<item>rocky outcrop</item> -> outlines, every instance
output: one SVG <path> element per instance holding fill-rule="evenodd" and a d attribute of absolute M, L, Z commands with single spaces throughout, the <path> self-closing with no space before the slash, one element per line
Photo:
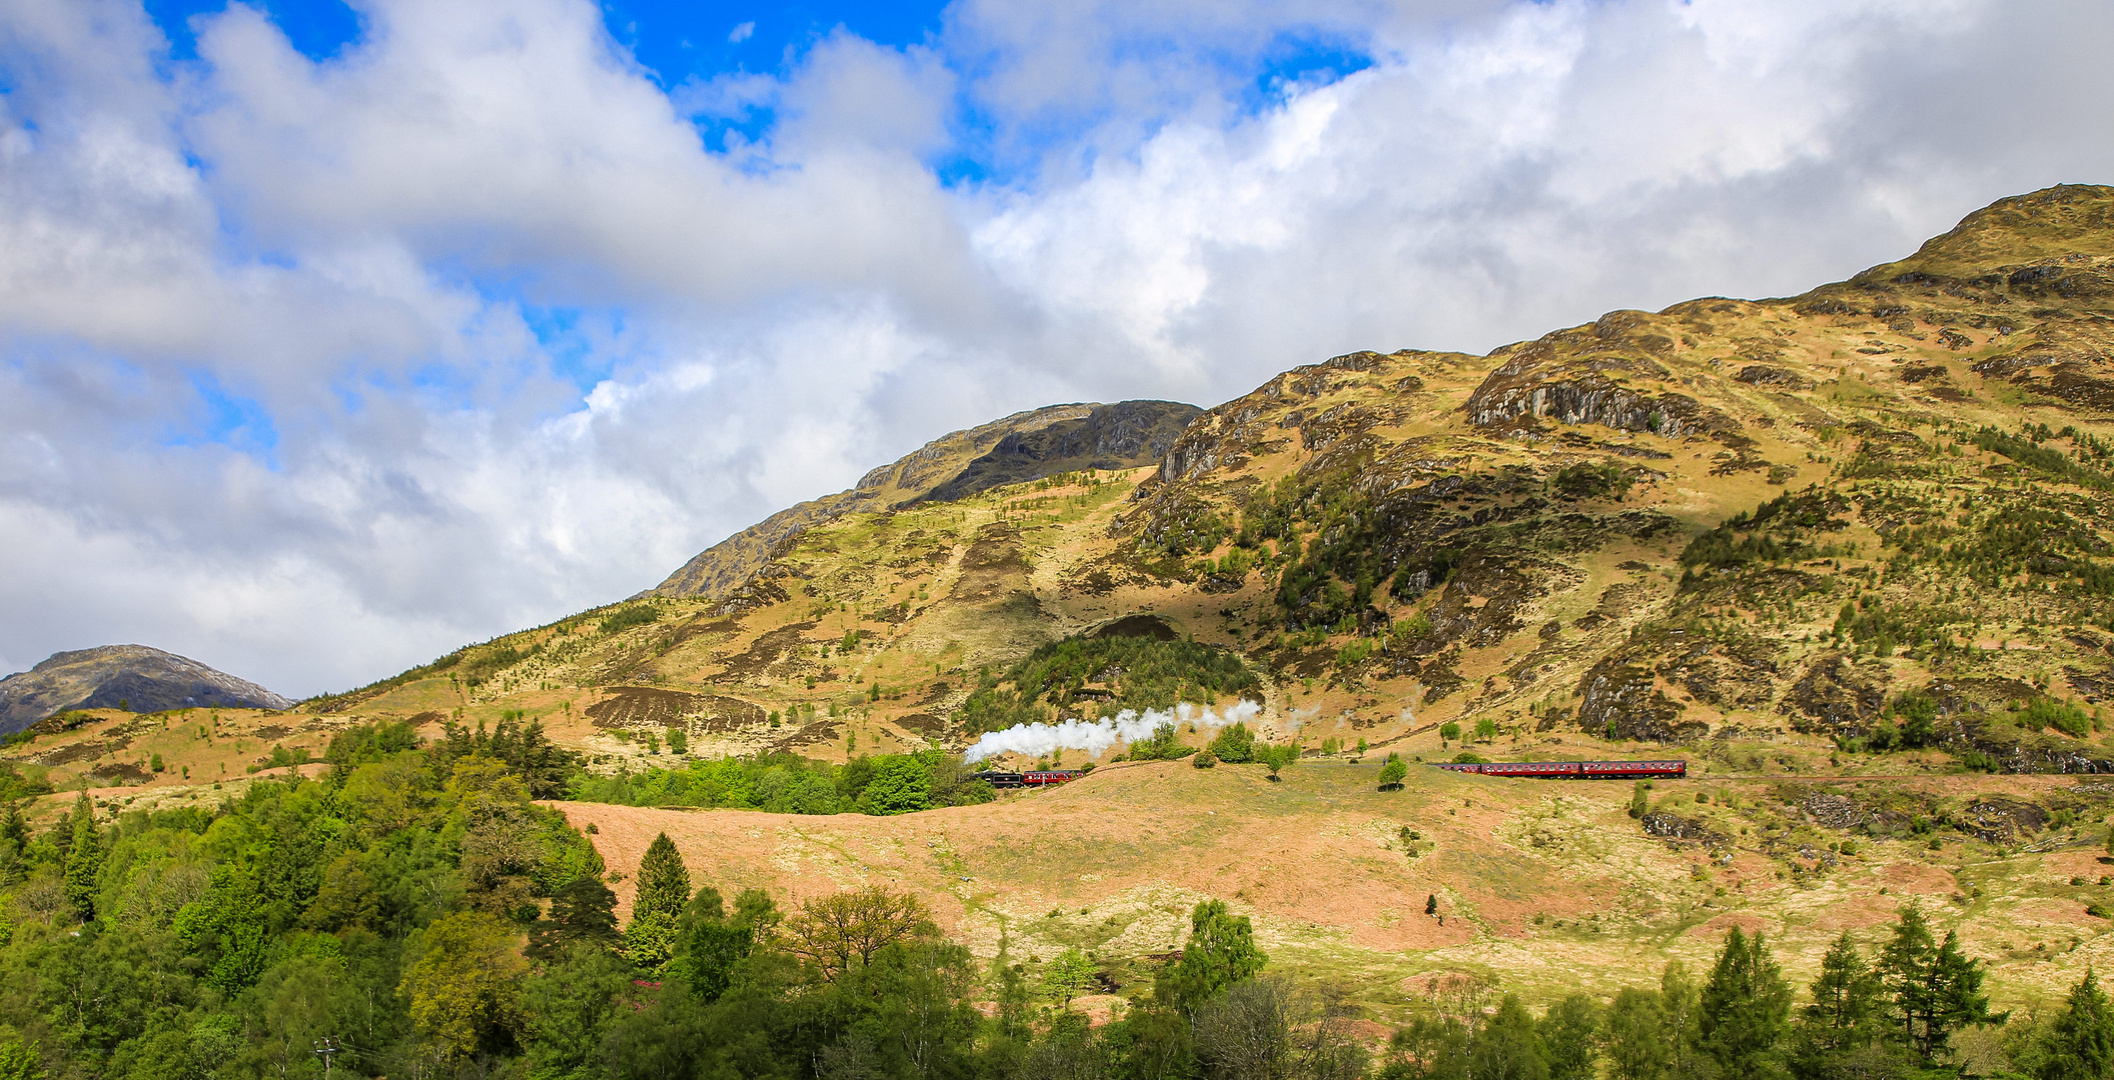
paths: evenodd
<path fill-rule="evenodd" d="M 1668 437 L 1736 431 L 1738 424 L 1725 414 L 1686 395 L 1672 392 L 1647 393 L 1638 384 L 1670 378 L 1670 371 L 1653 357 L 1670 349 L 1671 339 L 1655 330 L 1650 317 L 1640 312 L 1614 312 L 1585 327 L 1552 333 L 1536 341 L 1492 352 L 1507 359 L 1472 393 L 1465 408 L 1472 424 L 1493 425 L 1528 417 L 1555 419 L 1568 424 L 1597 424 L 1626 431 L 1649 431 Z"/>
<path fill-rule="evenodd" d="M 15 733 L 58 712 L 76 709 L 118 708 L 141 713 L 188 707 L 283 709 L 294 706 L 293 700 L 185 657 L 142 645 L 116 645 L 57 653 L 30 670 L 0 679 L 0 734 Z"/>
<path fill-rule="evenodd" d="M 1192 405 L 1166 401 L 1131 401 L 1096 407 L 1085 416 L 1057 422 L 1039 428 L 1008 433 L 989 452 L 973 460 L 956 475 L 909 502 L 948 501 L 967 497 L 991 488 L 1033 480 L 1059 473 L 1090 469 L 1117 470 L 1157 462 L 1164 458 L 1189 422 L 1204 411 Z"/>

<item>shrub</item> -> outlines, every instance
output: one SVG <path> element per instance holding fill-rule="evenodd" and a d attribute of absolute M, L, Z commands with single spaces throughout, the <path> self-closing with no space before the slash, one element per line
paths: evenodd
<path fill-rule="evenodd" d="M 2083 738 L 2091 731 L 2090 717 L 2076 706 L 2041 696 L 2015 712 L 2015 720 L 2030 730 L 2053 728 L 2075 738 Z"/>
<path fill-rule="evenodd" d="M 1244 722 L 1236 722 L 1222 730 L 1212 741 L 1209 748 L 1216 759 L 1232 764 L 1252 763 L 1257 760 L 1253 734 Z"/>
<path fill-rule="evenodd" d="M 1563 468 L 1557 474 L 1553 483 L 1557 491 L 1568 498 L 1585 499 L 1622 498 L 1632 484 L 1631 478 L 1620 468 L 1611 464 L 1595 465 L 1580 463 Z"/>
<path fill-rule="evenodd" d="M 1389 790 L 1400 786 L 1407 773 L 1407 767 L 1397 754 L 1391 754 L 1379 772 L 1379 785 L 1382 790 Z"/>
<path fill-rule="evenodd" d="M 1204 769 L 1213 768 L 1218 761 L 1212 753 L 1206 751 L 1196 754 L 1192 761 L 1193 768 Z"/>
<path fill-rule="evenodd" d="M 1439 729 L 1439 735 L 1443 741 L 1460 741 L 1462 732 L 1458 723 L 1450 721 L 1441 725 Z"/>

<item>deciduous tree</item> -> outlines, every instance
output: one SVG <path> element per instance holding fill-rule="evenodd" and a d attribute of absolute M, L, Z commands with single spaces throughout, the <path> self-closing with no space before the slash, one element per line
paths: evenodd
<path fill-rule="evenodd" d="M 437 1054 L 446 1059 L 464 1059 L 519 1026 L 518 996 L 521 979 L 528 967 L 514 949 L 515 928 L 510 923 L 479 911 L 460 911 L 435 921 L 423 931 L 415 943 L 416 957 L 404 974 L 397 990 L 409 1004 L 409 1015 L 417 1028 L 433 1042 Z"/>
<path fill-rule="evenodd" d="M 1234 916 L 1220 899 L 1200 902 L 1192 912 L 1192 931 L 1178 961 L 1163 970 L 1155 989 L 1155 998 L 1170 1007 L 1189 1011 L 1234 983 L 1258 974 L 1267 962 L 1267 957 L 1254 943 L 1251 921 L 1245 916 Z"/>
<path fill-rule="evenodd" d="M 854 966 L 867 964 L 885 946 L 935 932 L 923 904 L 912 894 L 891 892 L 877 885 L 808 900 L 785 924 L 788 951 L 818 966 L 826 981 L 834 981 Z"/>

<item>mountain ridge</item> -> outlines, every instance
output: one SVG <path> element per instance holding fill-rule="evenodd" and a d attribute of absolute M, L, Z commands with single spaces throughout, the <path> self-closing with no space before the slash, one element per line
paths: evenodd
<path fill-rule="evenodd" d="M 115 645 L 58 652 L 26 671 L 0 678 L 0 734 L 12 734 L 63 711 L 120 708 L 141 713 L 200 706 L 236 708 L 289 709 L 295 701 L 186 657 L 143 645 Z"/>

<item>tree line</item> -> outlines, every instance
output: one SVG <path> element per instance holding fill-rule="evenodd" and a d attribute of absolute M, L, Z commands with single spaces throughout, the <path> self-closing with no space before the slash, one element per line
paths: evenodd
<path fill-rule="evenodd" d="M 0 821 L 5 917 L 0 920 L 0 1080 L 190 1080 L 337 1076 L 551 1080 L 672 1080 L 689 1077 L 1190 1080 L 1409 1078 L 1670 1080 L 1691 1077 L 1871 1078 L 1958 1075 L 1957 1034 L 1999 1024 L 2012 1075 L 2047 1080 L 2114 1076 L 2114 1009 L 2090 973 L 2051 1016 L 2013 1020 L 1989 1011 L 1981 966 L 1909 908 L 1872 956 L 1839 939 L 1800 1005 L 1761 936 L 1732 931 L 1700 978 L 1673 964 L 1656 986 L 1624 989 L 1609 1001 L 1574 993 L 1536 1013 L 1517 997 L 1459 993 L 1390 1035 L 1341 994 L 1270 967 L 1248 920 L 1214 899 L 1195 905 L 1184 948 L 1126 1001 L 1112 995 L 1099 959 L 1078 950 L 978 961 L 913 896 L 874 885 L 794 902 L 695 881 L 672 841 L 657 836 L 636 869 L 629 920 L 619 922 L 611 872 L 588 839 L 534 797 L 563 774 L 563 760 L 533 726 L 451 733 L 421 747 L 402 726 L 376 725 L 339 734 L 324 778 L 257 781 L 217 804 L 142 812 L 79 795 L 58 821 L 34 830 L 18 805 Z"/>

